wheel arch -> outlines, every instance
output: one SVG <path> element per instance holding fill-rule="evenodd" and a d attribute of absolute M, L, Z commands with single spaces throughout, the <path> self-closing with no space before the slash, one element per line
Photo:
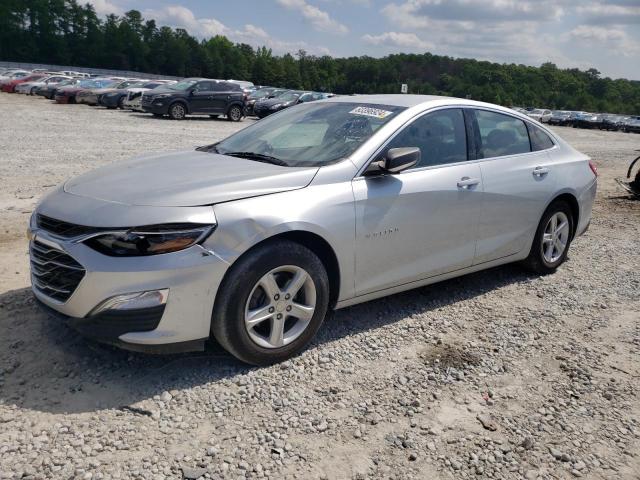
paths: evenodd
<path fill-rule="evenodd" d="M 545 211 L 552 204 L 557 201 L 564 201 L 570 206 L 573 219 L 573 223 L 572 227 L 571 238 L 574 239 L 576 231 L 579 224 L 580 216 L 580 207 L 578 201 L 576 197 L 573 193 L 569 192 L 562 192 L 555 196 L 548 204 L 545 208 Z"/>
<path fill-rule="evenodd" d="M 178 103 L 182 104 L 185 108 L 187 113 L 191 112 L 189 104 L 187 101 L 181 98 L 178 98 L 171 101 L 167 109 L 167 113 L 168 113 L 172 106 Z"/>
<path fill-rule="evenodd" d="M 227 107 L 225 113 L 226 116 L 233 106 L 237 106 L 241 109 L 243 114 L 244 114 L 244 106 L 243 102 L 239 101 L 232 101 Z"/>
<path fill-rule="evenodd" d="M 329 280 L 329 306 L 332 310 L 337 302 L 340 293 L 341 277 L 339 262 L 336 254 L 333 248 L 327 240 L 318 234 L 305 230 L 289 230 L 266 237 L 254 244 L 235 259 L 230 267 L 225 274 L 220 284 L 224 284 L 227 276 L 231 274 L 234 265 L 247 254 L 255 249 L 260 247 L 267 243 L 274 242 L 280 240 L 287 240 L 292 241 L 308 248 L 319 258 L 326 270 Z"/>

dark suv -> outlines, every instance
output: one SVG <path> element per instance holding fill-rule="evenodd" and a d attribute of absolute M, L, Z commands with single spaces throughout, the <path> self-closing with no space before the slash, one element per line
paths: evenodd
<path fill-rule="evenodd" d="M 141 104 L 143 110 L 156 116 L 169 115 L 172 119 L 181 120 L 188 114 L 209 115 L 212 119 L 225 114 L 230 121 L 240 121 L 244 115 L 244 108 L 245 96 L 241 86 L 231 82 L 200 78 L 188 78 L 177 83 L 163 87 L 156 88 L 143 94 Z"/>

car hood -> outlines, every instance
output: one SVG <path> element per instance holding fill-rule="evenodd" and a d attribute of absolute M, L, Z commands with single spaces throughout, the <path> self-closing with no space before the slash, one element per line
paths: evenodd
<path fill-rule="evenodd" d="M 122 204 L 144 206 L 168 206 L 181 207 L 207 205 L 292 190 L 306 187 L 318 171 L 318 167 L 287 167 L 199 151 L 186 151 L 147 156 L 106 166 L 67 181 L 63 189 L 71 194 Z"/>
<path fill-rule="evenodd" d="M 290 105 L 296 102 L 295 100 L 286 101 L 280 100 L 276 97 L 272 99 L 270 99 L 264 100 L 256 103 L 260 105 L 260 106 L 269 107 L 273 105 L 280 104 L 287 106 L 285 105 Z"/>

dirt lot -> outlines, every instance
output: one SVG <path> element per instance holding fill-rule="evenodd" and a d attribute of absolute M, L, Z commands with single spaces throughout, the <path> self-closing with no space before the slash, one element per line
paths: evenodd
<path fill-rule="evenodd" d="M 418 478 L 582 478 L 640 479 L 640 203 L 629 200 L 614 184 L 640 146 L 640 135 L 562 128 L 558 132 L 577 148 L 592 156 L 601 170 L 600 185 L 591 229 L 572 245 L 569 261 L 556 274 L 539 279 L 513 266 L 502 267 L 339 311 L 326 322 L 317 341 L 300 357 L 270 368 L 247 368 L 213 346 L 206 354 L 160 357 L 137 355 L 90 343 L 37 310 L 29 292 L 26 229 L 28 216 L 39 196 L 68 177 L 143 152 L 186 148 L 212 142 L 247 124 L 196 118 L 180 122 L 77 105 L 61 106 L 36 98 L 0 93 L 0 471 L 0 478 L 64 479 L 283 478 Z"/>

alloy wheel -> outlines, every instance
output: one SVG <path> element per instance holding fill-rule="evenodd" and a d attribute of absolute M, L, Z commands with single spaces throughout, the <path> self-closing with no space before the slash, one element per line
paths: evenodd
<path fill-rule="evenodd" d="M 171 110 L 172 114 L 172 117 L 179 120 L 184 118 L 186 113 L 184 108 L 181 104 L 177 104 L 173 106 L 172 106 Z"/>
<path fill-rule="evenodd" d="M 555 212 L 550 218 L 545 228 L 542 239 L 542 253 L 546 262 L 552 264 L 558 261 L 562 256 L 566 250 L 570 235 L 570 223 L 567 215 L 563 212 Z"/>
<path fill-rule="evenodd" d="M 284 265 L 271 270 L 260 279 L 253 288 L 246 302 L 244 320 L 245 328 L 251 340 L 261 347 L 271 349 L 279 348 L 289 344 L 298 338 L 305 331 L 312 319 L 316 308 L 316 287 L 309 273 L 301 267 L 292 265 Z"/>
<path fill-rule="evenodd" d="M 242 115 L 240 108 L 236 107 L 232 107 L 229 113 L 230 118 L 234 121 L 239 121 Z"/>

